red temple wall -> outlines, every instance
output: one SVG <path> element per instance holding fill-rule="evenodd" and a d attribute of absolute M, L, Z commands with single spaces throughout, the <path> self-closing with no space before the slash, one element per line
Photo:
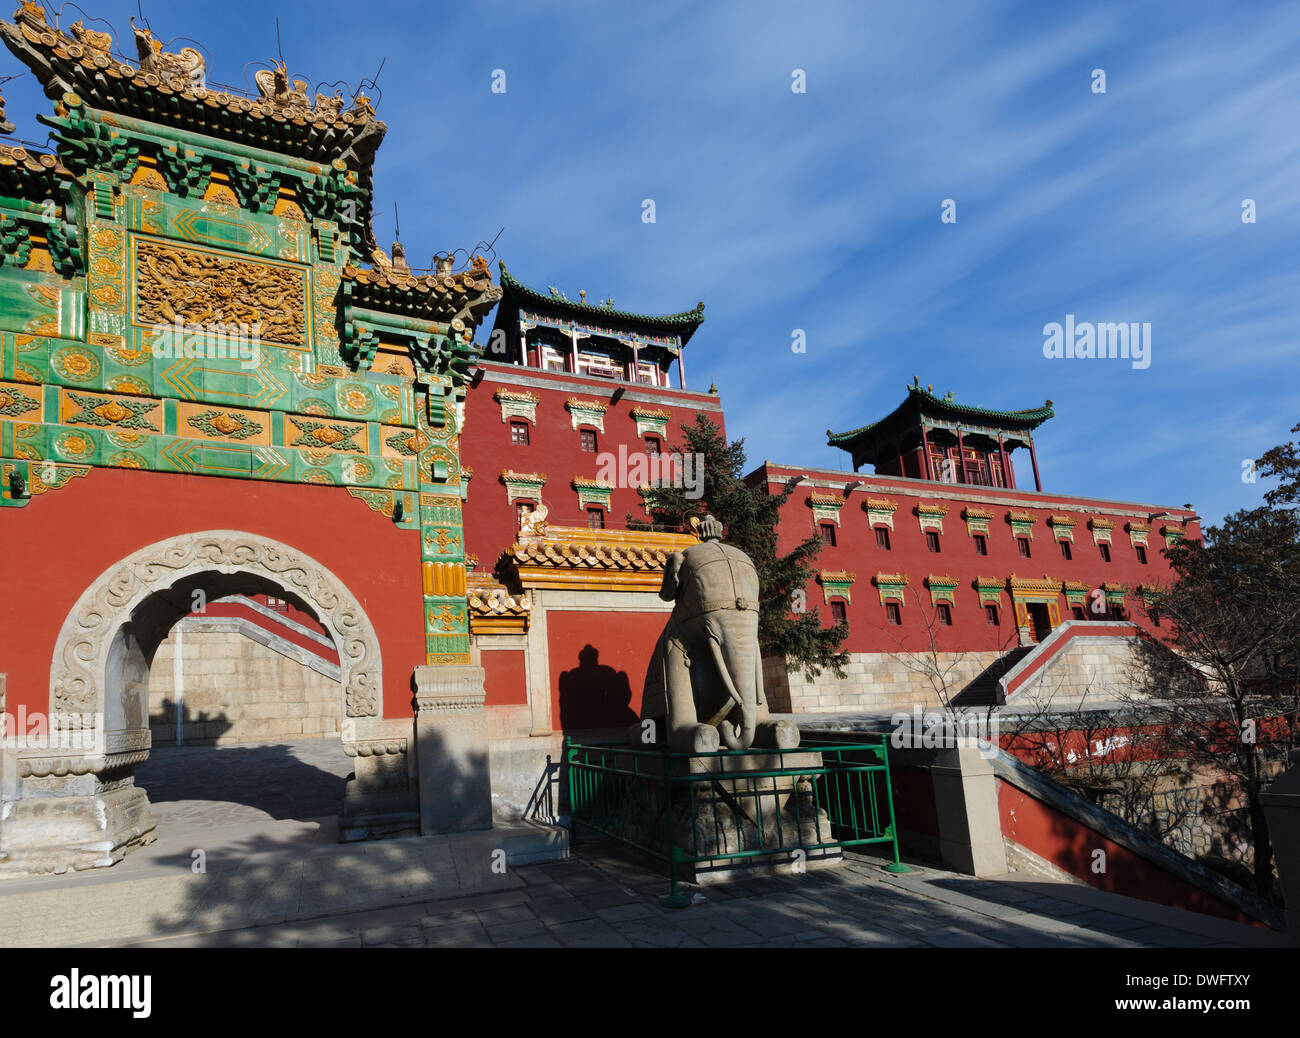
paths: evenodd
<path fill-rule="evenodd" d="M 482 651 L 481 663 L 485 671 L 485 706 L 521 705 L 528 703 L 526 657 L 524 649 L 494 649 Z"/>
<path fill-rule="evenodd" d="M 479 558 L 479 570 L 491 572 L 498 557 L 515 541 L 517 530 L 515 507 L 499 477 L 503 470 L 544 473 L 548 479 L 540 494 L 549 511 L 548 522 L 556 526 L 587 526 L 587 517 L 571 484 L 573 477 L 598 478 L 600 455 L 608 451 L 616 456 L 621 445 L 629 455 L 644 453 L 644 441 L 630 412 L 635 406 L 669 411 L 670 417 L 661 441 L 665 453 L 682 443 L 681 425 L 691 425 L 702 410 L 721 428 L 724 420 L 715 398 L 593 378 L 485 365 L 488 376 L 469 390 L 466 405 L 466 434 L 461 440 L 462 462 L 474 471 L 465 507 L 466 549 Z M 610 405 L 604 416 L 604 433 L 597 431 L 597 453 L 583 452 L 579 428 L 574 430 L 565 402 L 571 397 L 607 401 L 620 384 L 630 392 L 652 392 L 658 399 L 653 403 L 624 399 Z M 509 421 L 502 422 L 500 405 L 492 396 L 500 388 L 532 392 L 540 396 L 528 446 L 512 444 Z M 605 516 L 606 528 L 626 529 L 626 516 L 646 518 L 637 484 L 620 485 L 613 492 Z M 555 389 L 513 383 L 510 376 L 516 373 L 541 380 L 565 380 Z M 571 387 L 582 384 L 581 392 Z"/>
<path fill-rule="evenodd" d="M 572 610 L 554 610 L 547 613 L 547 628 L 553 728 L 560 730 L 618 728 L 635 723 L 639 714 L 646 670 L 667 617 L 663 612 Z"/>
<path fill-rule="evenodd" d="M 51 662 L 63 622 L 87 587 L 121 559 L 153 543 L 190 533 L 216 529 L 246 532 L 277 540 L 307 555 L 333 572 L 362 605 L 378 636 L 383 662 L 383 716 L 412 717 L 412 674 L 425 658 L 418 535 L 398 528 L 341 488 L 95 467 L 87 476 L 32 500 L 25 508 L 5 510 L 6 541 L 16 551 L 6 577 L 6 594 L 0 597 L 0 631 L 4 632 L 3 670 L 7 673 L 7 711 L 23 703 L 30 712 L 48 709 Z"/>
<path fill-rule="evenodd" d="M 1096 588 L 1104 582 L 1126 585 L 1125 617 L 1159 638 L 1166 632 L 1151 624 L 1136 593 L 1137 584 L 1159 584 L 1172 580 L 1158 521 L 1151 524 L 1146 565 L 1140 564 L 1118 510 L 1141 511 L 1149 506 L 1022 491 L 989 491 L 986 508 L 994 513 L 987 533 L 988 555 L 978 556 L 962 515 L 962 508 L 980 503 L 945 496 L 951 485 L 928 483 L 922 491 L 915 482 L 867 475 L 868 486 L 856 488 L 841 508 L 835 547 L 824 545 L 812 564 L 816 570 L 848 571 L 856 575 L 846 612 L 851 631 L 843 647 L 854 653 L 928 650 L 929 640 L 914 591 L 926 616 L 933 612 L 925 576 L 950 576 L 958 581 L 952 605 L 953 626 L 938 628 L 938 651 L 993 651 L 1014 648 L 1019 642 L 1011 599 L 1005 587 L 1000 597 L 1000 626 L 989 626 L 973 583 L 976 577 L 1071 580 Z M 807 500 L 812 488 L 806 482 L 797 487 L 783 508 L 778 533 L 778 551 L 787 552 L 818 529 Z M 904 597 L 902 626 L 889 625 L 873 578 L 876 573 L 903 573 L 911 578 Z M 897 501 L 888 551 L 877 547 L 874 530 L 862 505 L 869 496 Z M 914 509 L 918 503 L 947 505 L 938 554 L 930 552 Z M 1030 559 L 1022 558 L 1006 516 L 1010 507 L 1035 515 Z M 1046 520 L 1052 513 L 1077 518 L 1069 561 L 1063 558 Z M 1089 517 L 1106 514 L 1116 522 L 1111 541 L 1111 563 L 1104 562 L 1088 528 Z M 817 480 L 852 482 L 853 475 L 764 466 L 756 476 L 781 482 L 804 473 Z M 826 626 L 831 624 L 821 585 L 814 580 L 807 585 L 808 609 L 817 607 Z M 1056 597 L 1062 622 L 1072 615 L 1063 594 Z M 983 488 L 962 486 L 962 495 L 978 495 Z M 1199 537 L 1199 525 L 1188 523 L 1187 537 Z M 1168 509 L 1179 517 L 1194 515 L 1184 509 Z M 1151 505 L 1151 514 L 1165 510 Z"/>

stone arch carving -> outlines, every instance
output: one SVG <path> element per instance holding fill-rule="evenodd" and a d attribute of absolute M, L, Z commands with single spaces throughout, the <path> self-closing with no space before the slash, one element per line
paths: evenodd
<path fill-rule="evenodd" d="M 117 634 L 141 603 L 155 593 L 164 592 L 189 576 L 214 571 L 225 574 L 245 573 L 273 581 L 310 604 L 338 647 L 345 718 L 378 718 L 382 696 L 382 662 L 377 636 L 361 604 L 326 566 L 278 541 L 245 532 L 218 530 L 185 534 L 152 544 L 117 562 L 88 586 L 62 624 L 51 669 L 51 717 L 65 719 L 60 726 L 74 728 L 96 727 L 94 718 L 105 718 L 113 705 L 105 702 L 109 655 L 122 652 Z M 128 746 L 102 746 L 110 753 Z"/>

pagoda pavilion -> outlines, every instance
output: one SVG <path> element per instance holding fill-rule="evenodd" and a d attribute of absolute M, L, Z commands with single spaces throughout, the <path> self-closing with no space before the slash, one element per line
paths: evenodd
<path fill-rule="evenodd" d="M 502 297 L 493 329 L 488 357 L 539 369 L 662 387 L 670 386 L 670 366 L 677 361 L 679 388 L 686 389 L 683 349 L 704 319 L 704 304 L 699 302 L 693 310 L 662 316 L 645 315 L 616 309 L 612 298 L 597 305 L 586 301 L 586 291 L 579 291 L 579 301 L 571 301 L 558 287 L 542 293 L 517 281 L 501 262 L 500 267 Z"/>
<path fill-rule="evenodd" d="M 1051 399 L 1041 407 L 1015 411 L 999 411 L 957 404 L 951 392 L 940 398 L 934 394 L 932 385 L 923 389 L 915 377 L 904 401 L 889 415 L 865 426 L 837 433 L 827 429 L 828 443 L 850 453 L 855 472 L 864 464 L 874 465 L 877 474 L 903 476 L 945 482 L 1014 489 L 1017 485 L 1010 453 L 1017 448 L 1028 447 L 1036 490 L 1042 490 L 1032 432 L 1053 415 Z"/>

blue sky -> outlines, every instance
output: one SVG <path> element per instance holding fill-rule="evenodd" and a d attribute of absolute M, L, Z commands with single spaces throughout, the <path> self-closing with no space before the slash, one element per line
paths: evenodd
<path fill-rule="evenodd" d="M 210 80 L 243 84 L 245 63 L 275 57 L 275 15 L 289 69 L 314 84 L 342 78 L 355 85 L 384 63 L 377 108 L 390 130 L 377 162 L 376 235 L 387 245 L 396 203 L 409 260 L 421 266 L 434 251 L 500 236 L 498 254 L 521 280 L 647 312 L 675 312 L 705 301 L 707 319 L 686 352 L 689 387 L 719 386 L 731 435 L 745 437 L 749 459 L 841 468 L 849 456 L 826 446 L 824 431 L 861 425 L 893 409 L 913 376 L 972 405 L 1018 409 L 1053 399 L 1057 414 L 1037 435 L 1046 490 L 1171 505 L 1193 502 L 1208 522 L 1260 501 L 1265 485 L 1242 483 L 1242 463 L 1285 439 L 1299 417 L 1300 250 L 1300 8 L 1292 4 L 988 3 L 548 3 L 483 0 L 476 4 L 148 3 L 144 10 L 159 37 L 192 36 L 208 50 Z M 1150 322 L 1152 364 L 1140 371 L 1124 360 L 1045 359 L 1042 326 L 1072 313 L 1080 321 Z M 30 114 L 48 109 L 29 74 L 3 88 L 20 137 L 45 139 Z M 134 2 L 82 5 L 126 34 Z M 940 222 L 941 202 L 955 200 L 957 223 Z M 792 70 L 806 71 L 806 94 L 791 92 Z M 1106 94 L 1092 92 L 1092 69 L 1106 71 Z M 1256 200 L 1257 223 L 1241 222 L 1245 198 Z M 655 199 L 656 223 L 641 222 L 644 198 Z M 793 330 L 806 332 L 807 353 L 791 352 Z M 505 70 L 506 93 L 491 93 L 494 69 Z"/>

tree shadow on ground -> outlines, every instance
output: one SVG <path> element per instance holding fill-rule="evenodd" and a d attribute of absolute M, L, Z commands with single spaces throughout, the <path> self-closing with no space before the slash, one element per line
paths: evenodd
<path fill-rule="evenodd" d="M 134 769 L 135 784 L 146 791 L 152 805 L 161 806 L 180 802 L 221 802 L 242 805 L 278 819 L 304 820 L 339 814 L 345 785 L 352 766 L 337 739 L 303 740 L 286 743 L 186 746 L 153 746 L 148 759 Z M 205 724 L 230 726 L 224 717 L 205 718 Z M 165 701 L 164 709 L 174 713 L 174 704 Z"/>

